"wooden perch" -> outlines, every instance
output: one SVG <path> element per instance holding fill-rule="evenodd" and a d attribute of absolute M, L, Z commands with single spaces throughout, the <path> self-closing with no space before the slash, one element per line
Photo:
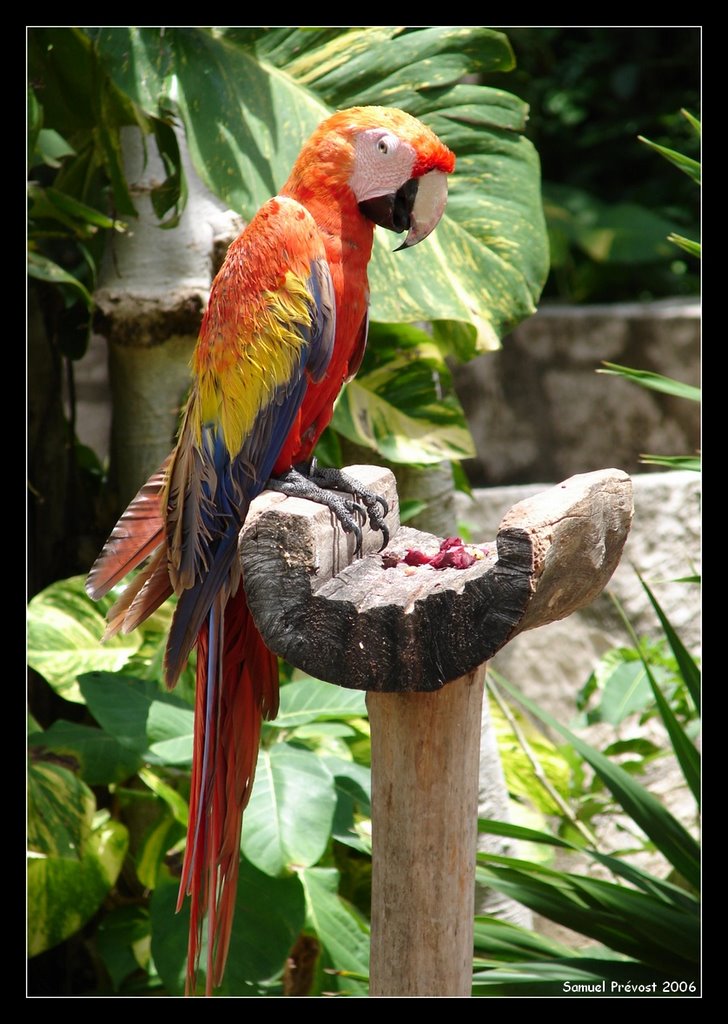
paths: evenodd
<path fill-rule="evenodd" d="M 488 553 L 469 568 L 435 570 L 425 566 L 386 568 L 378 552 L 382 537 L 365 527 L 362 557 L 354 559 L 354 537 L 345 535 L 326 507 L 268 492 L 254 502 L 240 538 L 247 602 L 268 647 L 315 677 L 349 688 L 389 692 L 431 691 L 473 671 L 519 632 L 560 619 L 589 603 L 601 592 L 617 566 L 632 518 L 632 491 L 630 477 L 616 469 L 576 476 L 511 508 L 502 521 L 496 540 L 484 546 Z M 391 537 L 388 550 L 404 552 L 407 548 L 437 551 L 440 539 L 399 525 L 394 477 L 387 469 L 355 465 L 346 471 L 391 503 L 387 522 Z"/>
<path fill-rule="evenodd" d="M 334 522 L 328 508 L 267 492 L 253 503 L 240 542 L 244 582 L 251 612 L 268 646 L 300 669 L 339 685 L 367 690 L 372 742 L 372 809 L 373 853 L 370 994 L 374 996 L 468 996 L 471 990 L 480 718 L 485 662 L 519 632 L 562 618 L 593 600 L 606 585 L 619 560 L 632 518 L 632 481 L 621 471 L 609 470 L 574 477 L 511 508 L 502 521 L 496 540 L 483 546 L 481 557 L 466 569 L 397 565 L 387 568 L 379 549 L 381 537 L 365 527 L 362 557 L 354 558 L 354 541 Z M 407 548 L 437 552 L 440 539 L 400 526 L 393 474 L 374 467 L 354 466 L 347 473 L 389 501 L 390 552 L 404 554 Z"/>

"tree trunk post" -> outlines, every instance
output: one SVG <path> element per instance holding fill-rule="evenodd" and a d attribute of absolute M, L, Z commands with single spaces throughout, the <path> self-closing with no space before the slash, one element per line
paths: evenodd
<path fill-rule="evenodd" d="M 372 833 L 373 839 L 370 996 L 469 996 L 472 983 L 474 896 L 476 853 L 481 709 L 485 671 L 485 665 L 433 693 L 369 693 L 367 697 L 372 739 Z"/>

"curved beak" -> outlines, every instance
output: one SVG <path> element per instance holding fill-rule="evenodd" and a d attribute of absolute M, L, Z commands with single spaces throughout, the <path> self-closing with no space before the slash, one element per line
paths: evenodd
<path fill-rule="evenodd" d="M 434 230 L 441 218 L 447 202 L 447 174 L 438 170 L 433 170 L 418 178 L 410 179 L 395 193 L 368 199 L 359 204 L 361 211 L 376 224 L 398 233 L 409 231 L 404 241 L 395 251 L 411 247 L 424 239 Z"/>

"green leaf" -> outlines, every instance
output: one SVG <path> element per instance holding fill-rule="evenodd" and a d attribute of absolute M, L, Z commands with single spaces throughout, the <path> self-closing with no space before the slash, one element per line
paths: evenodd
<path fill-rule="evenodd" d="M 701 472 L 701 461 L 699 457 L 693 456 L 665 456 L 649 455 L 641 454 L 640 461 L 645 464 L 660 465 L 672 470 L 679 471 L 687 470 L 697 472 Z"/>
<path fill-rule="evenodd" d="M 701 163 L 670 148 L 655 143 L 642 136 L 638 136 L 639 141 L 647 145 L 676 166 L 698 184 L 701 184 Z"/>
<path fill-rule="evenodd" d="M 72 755 L 78 762 L 83 780 L 90 785 L 110 785 L 121 782 L 133 775 L 141 764 L 141 758 L 121 745 L 113 736 L 100 729 L 58 719 L 44 732 L 31 734 L 28 741 L 30 745 L 39 746 L 57 753 Z"/>
<path fill-rule="evenodd" d="M 256 44 L 257 51 L 278 65 L 286 66 L 294 78 L 319 92 L 331 106 L 378 103 L 420 110 L 427 102 L 421 91 L 453 85 L 471 70 L 508 72 L 516 65 L 507 37 L 491 29 L 445 28 L 406 31 L 396 27 L 379 27 L 375 29 L 355 29 L 351 32 L 316 34 L 309 43 L 307 30 L 296 29 L 266 34 Z M 439 93 L 440 105 L 447 106 L 447 100 Z M 504 125 L 513 126 L 512 118 L 505 117 Z M 347 44 L 342 46 L 342 34 Z"/>
<path fill-rule="evenodd" d="M 184 798 L 157 773 L 148 767 L 143 767 L 139 772 L 139 776 L 148 787 L 167 804 L 175 820 L 184 827 L 188 826 L 189 812 L 188 805 Z"/>
<path fill-rule="evenodd" d="M 91 30 L 63 27 L 33 28 L 29 35 L 29 72 L 32 80 L 42 82 L 46 122 L 75 144 L 80 151 L 87 145 L 94 170 L 103 165 L 112 187 L 114 207 L 121 216 L 135 217 L 136 212 L 125 180 L 119 135 L 121 126 L 142 123 L 146 131 L 148 127 L 140 111 L 114 86 L 106 71 L 103 60 L 89 37 Z M 84 188 L 67 190 L 82 196 Z"/>
<path fill-rule="evenodd" d="M 190 766 L 192 762 L 193 742 L 192 721 L 187 726 L 188 731 L 182 736 L 176 736 L 172 738 L 150 743 L 147 754 L 149 759 L 159 764 L 174 766 Z M 163 716 L 168 717 L 168 712 L 165 707 Z M 183 712 L 180 708 L 178 718 Z"/>
<path fill-rule="evenodd" d="M 346 791 L 352 794 L 361 805 L 364 813 L 368 814 L 370 809 L 371 791 L 371 772 L 370 768 L 353 761 L 348 761 L 336 756 L 326 755 L 323 760 L 339 784 L 346 782 Z"/>
<path fill-rule="evenodd" d="M 622 377 L 632 381 L 643 387 L 667 394 L 697 402 L 701 400 L 701 393 L 699 388 L 664 376 L 650 371 L 632 369 L 604 361 L 603 365 L 607 369 L 597 369 L 597 373 Z"/>
<path fill-rule="evenodd" d="M 693 994 L 700 990 L 697 979 L 689 981 L 677 974 L 645 966 L 630 959 L 615 960 L 606 957 L 571 954 L 560 958 L 513 963 L 474 973 L 472 995 L 477 996 L 573 996 L 578 998 L 641 995 L 654 998 L 655 994 L 663 991 L 663 983 L 676 982 L 685 986 L 679 993 L 684 997 L 686 993 Z"/>
<path fill-rule="evenodd" d="M 91 295 L 79 279 L 66 271 L 56 263 L 39 252 L 28 251 L 28 274 L 33 278 L 58 285 L 68 285 L 75 289 L 81 296 L 89 310 L 93 304 Z"/>
<path fill-rule="evenodd" d="M 417 516 L 427 508 L 427 503 L 414 499 L 400 501 L 399 514 L 400 523 L 403 524 Z"/>
<path fill-rule="evenodd" d="M 677 719 L 659 687 L 642 647 L 631 624 L 618 602 L 617 608 L 637 650 L 648 679 L 659 712 L 671 741 L 673 750 L 688 785 L 699 807 L 700 801 L 700 761 L 698 752 Z"/>
<path fill-rule="evenodd" d="M 604 854 L 594 849 L 573 843 L 547 832 L 531 829 L 505 822 L 482 819 L 478 821 L 478 832 L 497 835 L 516 839 L 520 842 L 527 842 L 547 845 L 570 850 L 591 858 L 610 870 L 616 876 L 623 877 L 639 889 L 658 898 L 668 904 L 685 910 L 696 916 L 699 912 L 699 903 L 695 898 L 676 886 L 644 871 L 617 857 Z"/>
<path fill-rule="evenodd" d="M 98 228 L 124 230 L 125 225 L 70 195 L 56 188 L 50 187 L 40 189 L 33 187 L 31 191 L 34 201 L 32 216 L 56 216 L 65 224 L 73 229 L 79 228 L 86 225 Z"/>
<path fill-rule="evenodd" d="M 625 753 L 634 753 L 639 755 L 644 758 L 650 758 L 661 755 L 661 750 L 660 746 L 645 738 L 635 737 L 629 739 L 620 741 L 616 741 L 605 747 L 603 752 L 610 756 L 619 755 Z"/>
<path fill-rule="evenodd" d="M 338 434 L 329 426 L 324 431 L 315 448 L 315 455 L 318 461 L 325 467 L 341 467 L 344 461 L 343 459 L 340 440 Z"/>
<path fill-rule="evenodd" d="M 480 916 L 476 915 L 474 923 L 474 945 L 476 950 L 491 959 L 503 960 L 510 964 L 523 960 L 528 961 L 535 957 L 550 959 L 574 955 L 569 947 L 537 933 L 497 918 Z"/>
<path fill-rule="evenodd" d="M 430 464 L 470 457 L 475 454 L 474 445 L 460 403 L 453 397 L 436 400 L 437 381 L 427 360 L 403 356 L 369 373 L 360 373 L 343 391 L 336 405 L 332 424 L 339 432 L 353 442 L 376 450 L 384 457 L 395 462 Z"/>
<path fill-rule="evenodd" d="M 508 793 L 526 798 L 545 814 L 559 814 L 560 810 L 550 793 L 534 777 L 533 766 L 495 700 L 491 699 L 489 706 L 503 767 Z M 511 710 L 548 782 L 563 798 L 568 794 L 571 769 L 559 750 L 533 723 L 516 709 Z"/>
<path fill-rule="evenodd" d="M 699 137 L 701 134 L 701 121 L 685 109 L 681 109 L 681 113 L 686 119 Z"/>
<path fill-rule="evenodd" d="M 646 208 L 633 203 L 605 203 L 584 190 L 565 185 L 555 185 L 550 183 L 544 186 L 544 203 L 552 246 L 555 251 L 554 265 L 563 265 L 568 259 L 568 246 L 576 246 L 597 263 L 644 264 L 671 258 L 674 254 L 665 238 L 673 228 L 673 223 L 658 216 Z"/>
<path fill-rule="evenodd" d="M 64 157 L 76 155 L 76 152 L 60 134 L 53 129 L 41 129 L 38 133 L 36 144 L 37 150 L 43 162 L 49 167 L 59 168 Z"/>
<path fill-rule="evenodd" d="M 309 866 L 315 864 L 324 853 L 330 837 L 336 798 L 333 776 L 319 757 L 309 751 L 283 743 L 259 752 L 255 784 L 249 806 L 246 810 L 242 841 L 243 852 L 254 865 L 269 875 L 279 875 L 298 865 Z"/>
<path fill-rule="evenodd" d="M 657 706 L 671 740 L 673 750 L 683 773 L 685 779 L 699 807 L 700 803 L 700 756 L 686 732 L 681 726 L 656 682 L 653 674 L 645 661 L 645 665 Z"/>
<path fill-rule="evenodd" d="M 28 954 L 34 956 L 58 944 L 79 930 L 96 912 L 119 875 L 128 845 L 127 829 L 119 822 L 107 820 L 88 835 L 80 858 L 60 857 L 29 853 L 27 873 L 28 941 Z"/>
<path fill-rule="evenodd" d="M 171 209 L 175 212 L 159 226 L 165 229 L 177 227 L 187 200 L 187 186 L 182 164 L 177 137 L 173 128 L 160 118 L 153 118 L 152 122 L 158 151 L 168 175 L 164 182 L 151 190 L 150 197 L 155 212 L 160 221 Z"/>
<path fill-rule="evenodd" d="M 164 812 L 160 817 L 144 834 L 136 849 L 135 862 L 137 876 L 144 889 L 155 890 L 166 853 L 173 843 L 173 838 L 178 830 L 179 821 L 166 807 Z M 188 815 L 184 814 L 184 822 L 186 826 Z"/>
<path fill-rule="evenodd" d="M 80 690 L 90 711 L 98 723 L 124 747 L 141 755 L 147 760 L 157 764 L 191 764 L 191 754 L 194 716 L 192 709 L 178 697 L 160 690 L 156 682 L 105 672 L 91 672 L 79 677 Z"/>
<path fill-rule="evenodd" d="M 299 876 L 304 887 L 308 920 L 326 951 L 334 969 L 367 976 L 369 968 L 369 930 L 366 924 L 338 894 L 339 872 L 331 868 L 309 867 L 299 872 Z M 352 994 L 366 994 L 366 988 L 359 982 L 351 978 L 342 977 L 337 979 L 338 990 Z"/>
<path fill-rule="evenodd" d="M 505 35 L 479 27 L 435 27 L 406 30 L 395 26 L 314 31 L 287 29 L 222 31 L 197 29 L 103 29 L 98 32 L 98 47 L 117 85 L 153 117 L 172 94 L 184 120 L 191 156 L 198 172 L 210 189 L 247 219 L 283 185 L 305 139 L 333 109 L 370 102 L 403 107 L 430 125 L 459 157 L 447 211 L 437 231 L 413 253 L 392 254 L 393 240 L 377 237 L 371 270 L 372 316 L 376 320 L 414 322 L 432 318 L 463 322 L 479 352 L 496 346 L 499 335 L 533 312 L 549 265 L 540 199 L 538 158 L 532 146 L 522 135 L 526 114 L 525 103 L 500 90 L 461 83 L 462 75 L 509 69 L 514 61 Z"/>
<path fill-rule="evenodd" d="M 28 137 L 27 148 L 28 167 L 33 166 L 33 160 L 36 148 L 37 142 L 41 132 L 43 123 L 43 109 L 38 101 L 33 88 L 29 86 L 27 92 L 27 133 Z"/>
<path fill-rule="evenodd" d="M 529 862 L 480 853 L 477 860 L 489 866 L 476 868 L 476 876 L 481 883 L 491 885 L 558 923 L 590 936 L 615 950 L 664 970 L 685 970 L 690 978 L 694 975 L 699 954 L 700 919 L 696 909 L 690 913 L 655 899 L 645 893 L 599 880 L 552 870 Z"/>
<path fill-rule="evenodd" d="M 473 448 L 464 413 L 455 394 L 451 375 L 441 350 L 424 330 L 413 325 L 372 323 L 370 327 L 367 351 L 356 381 L 347 386 L 338 402 L 332 425 L 355 443 L 375 448 L 383 457 L 396 461 L 412 461 L 426 464 L 444 461 L 449 450 L 458 459 Z"/>
<path fill-rule="evenodd" d="M 476 335 L 467 325 L 460 321 L 434 320 L 432 324 L 432 339 L 438 347 L 444 356 L 452 356 L 459 362 L 466 362 L 479 354 Z"/>
<path fill-rule="evenodd" d="M 698 666 L 683 644 L 657 600 L 652 591 L 638 572 L 638 577 L 659 619 L 673 654 L 677 663 L 683 680 L 688 689 L 697 710 L 700 711 L 700 671 Z"/>
<path fill-rule="evenodd" d="M 142 640 L 138 635 L 116 636 L 102 646 L 100 642 L 106 623 L 97 606 L 87 597 L 83 588 L 84 577 L 74 577 L 53 584 L 32 599 L 28 608 L 28 664 L 43 676 L 58 694 L 67 700 L 82 703 L 83 699 L 76 681 L 78 675 L 95 670 L 112 672 L 120 670 L 137 650 Z"/>
<path fill-rule="evenodd" d="M 569 842 L 545 832 L 513 824 L 509 822 L 504 822 L 488 819 L 478 819 L 478 832 L 510 837 L 523 842 L 543 843 L 563 848 L 580 849 Z"/>
<path fill-rule="evenodd" d="M 371 834 L 362 836 L 361 821 L 371 816 L 371 770 L 365 766 L 327 754 L 323 760 L 334 776 L 337 800 L 332 827 L 332 835 L 338 842 L 371 856 Z"/>
<path fill-rule="evenodd" d="M 564 727 L 555 719 L 519 692 L 508 682 L 501 680 L 499 684 L 503 686 L 533 715 L 563 736 L 592 767 L 624 809 L 653 842 L 673 866 L 694 889 L 699 889 L 700 865 L 699 845 L 679 822 L 666 810 L 660 802 L 630 777 L 625 771 Z"/>
<path fill-rule="evenodd" d="M 28 848 L 34 853 L 46 857 L 78 860 L 82 857 L 90 831 L 95 807 L 95 799 L 88 787 L 72 772 L 60 764 L 33 758 L 30 762 L 28 776 Z"/>
<path fill-rule="evenodd" d="M 699 259 L 701 258 L 701 243 L 685 237 L 676 233 L 672 232 L 667 237 L 669 241 L 677 245 L 689 254 Z"/>
<path fill-rule="evenodd" d="M 471 499 L 474 498 L 473 490 L 467 475 L 460 462 L 456 461 L 451 463 L 453 481 L 453 485 L 456 490 L 468 495 Z"/>
<path fill-rule="evenodd" d="M 316 740 L 327 741 L 332 739 L 336 740 L 355 736 L 356 732 L 352 727 L 340 722 L 324 722 L 316 721 L 305 725 L 297 726 L 291 730 L 291 734 L 297 741 Z"/>
<path fill-rule="evenodd" d="M 305 921 L 305 901 L 301 882 L 296 875 L 275 879 L 259 871 L 243 858 L 241 862 L 230 948 L 224 982 L 218 993 L 222 995 L 254 995 L 263 993 L 262 983 L 282 971 L 291 948 Z M 174 995 L 183 993 L 187 958 L 187 941 L 189 922 L 189 899 L 185 901 L 179 914 L 175 913 L 178 884 L 168 876 L 160 881 L 152 896 L 150 907 L 152 922 L 152 955 L 168 991 Z M 199 984 L 204 988 L 204 968 L 207 951 L 203 946 Z"/>
<path fill-rule="evenodd" d="M 251 981 L 267 979 L 281 971 L 292 946 L 304 925 L 305 917 L 305 899 L 300 880 L 295 876 L 274 879 L 259 871 L 243 858 L 240 865 L 240 877 L 236 902 L 236 916 L 233 926 L 228 964 L 225 981 L 220 993 L 233 993 Z"/>
<path fill-rule="evenodd" d="M 640 661 L 621 661 L 610 667 L 609 671 L 601 674 L 600 682 L 602 687 L 601 697 L 597 708 L 589 712 L 588 718 L 589 722 L 604 721 L 616 726 L 631 714 L 644 709 L 651 700 L 650 684 L 644 667 Z"/>
<path fill-rule="evenodd" d="M 95 939 L 96 949 L 109 973 L 115 993 L 119 991 L 124 980 L 131 974 L 140 969 L 146 970 L 149 966 L 151 933 L 149 912 L 143 906 L 123 906 L 106 913 L 99 924 Z"/>
<path fill-rule="evenodd" d="M 280 704 L 278 716 L 268 724 L 274 728 L 288 729 L 308 723 L 323 720 L 353 718 L 366 716 L 366 705 L 365 694 L 358 691 L 350 690 L 311 678 L 296 680 L 282 687 L 280 693 Z"/>

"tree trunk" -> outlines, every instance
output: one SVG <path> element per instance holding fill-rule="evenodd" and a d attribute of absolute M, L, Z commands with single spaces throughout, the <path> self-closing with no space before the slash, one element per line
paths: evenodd
<path fill-rule="evenodd" d="M 477 823 L 480 716 L 485 668 L 484 664 L 472 673 L 433 693 L 368 693 L 367 698 L 372 734 L 372 819 L 373 853 L 370 988 L 371 996 L 470 996 L 472 980 L 475 855 Z M 397 850 L 397 856 L 380 855 L 380 847 Z"/>
<path fill-rule="evenodd" d="M 151 204 L 150 192 L 167 176 L 153 145 L 146 149 L 140 130 L 131 127 L 122 131 L 125 170 L 139 215 L 125 234 L 112 238 L 100 271 L 95 298 L 97 306 L 96 327 L 109 343 L 110 372 L 113 400 L 111 462 L 111 478 L 119 508 L 127 503 L 168 454 L 177 430 L 179 414 L 190 381 L 189 360 L 194 347 L 213 276 L 215 247 L 224 239 L 223 248 L 240 232 L 242 221 L 212 196 L 197 176 L 189 159 L 183 134 L 178 135 L 190 195 L 178 226 L 171 230 L 162 229 Z"/>

